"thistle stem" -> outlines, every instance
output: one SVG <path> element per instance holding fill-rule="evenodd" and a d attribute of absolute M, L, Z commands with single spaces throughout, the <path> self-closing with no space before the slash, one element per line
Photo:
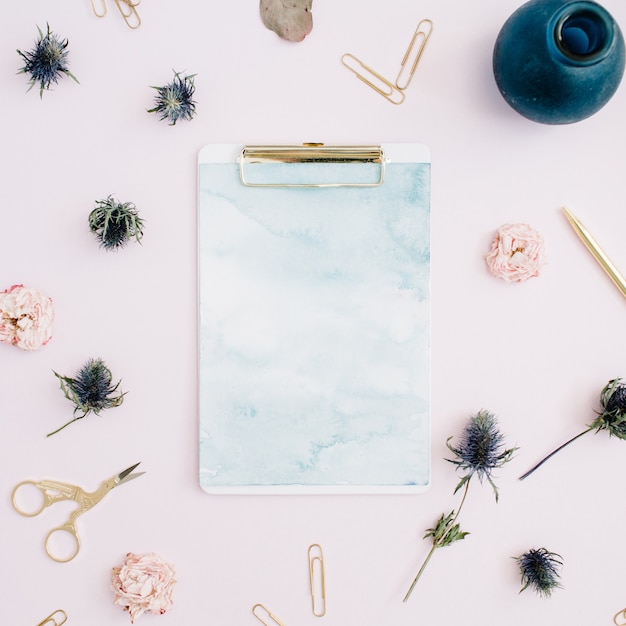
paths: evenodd
<path fill-rule="evenodd" d="M 83 415 L 74 418 L 59 428 L 47 434 L 46 436 L 49 437 L 59 432 L 72 423 L 85 416 Z"/>
<path fill-rule="evenodd" d="M 420 568 L 410 587 L 403 600 L 403 602 L 407 602 L 414 588 L 421 576 L 431 558 L 435 551 L 438 546 L 434 542 L 430 550 Z"/>
<path fill-rule="evenodd" d="M 542 465 L 559 451 L 567 446 L 576 440 L 589 432 L 593 430 L 593 426 L 581 432 L 564 443 L 554 450 L 529 470 L 521 476 L 520 475 L 519 480 L 523 480 L 529 476 Z"/>
<path fill-rule="evenodd" d="M 407 602 L 413 590 L 435 551 L 435 550 L 441 546 L 434 540 L 433 544 L 412 583 L 403 600 L 403 602 Z M 456 513 L 448 526 L 449 528 L 453 527 L 458 517 L 467 495 L 469 486 L 470 480 L 466 480 L 465 487 L 461 501 Z"/>

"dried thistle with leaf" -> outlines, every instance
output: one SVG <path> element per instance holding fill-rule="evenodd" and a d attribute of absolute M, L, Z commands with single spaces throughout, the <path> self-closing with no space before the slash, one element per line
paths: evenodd
<path fill-rule="evenodd" d="M 549 597 L 555 589 L 562 587 L 559 581 L 560 574 L 559 570 L 563 564 L 561 556 L 542 547 L 538 549 L 531 549 L 519 557 L 514 557 L 519 565 L 521 574 L 522 586 L 520 593 L 529 587 L 545 598 Z"/>
<path fill-rule="evenodd" d="M 68 40 L 60 38 L 50 30 L 51 26 L 47 25 L 46 34 L 37 26 L 39 36 L 32 50 L 24 52 L 16 50 L 23 59 L 25 63 L 18 73 L 30 74 L 30 81 L 29 92 L 35 84 L 39 83 L 40 89 L 40 99 L 45 89 L 47 91 L 52 83 L 57 84 L 59 79 L 63 76 L 68 76 L 78 83 L 78 79 L 68 70 Z"/>
<path fill-rule="evenodd" d="M 597 417 L 587 428 L 570 439 L 551 452 L 518 479 L 523 480 L 529 476 L 548 460 L 558 452 L 582 436 L 594 430 L 598 433 L 603 430 L 609 432 L 609 437 L 613 436 L 626 441 L 626 386 L 620 377 L 609 381 L 600 394 L 601 411 L 596 411 Z"/>
<path fill-rule="evenodd" d="M 140 217 L 134 204 L 130 202 L 122 203 L 110 196 L 103 200 L 96 201 L 96 205 L 89 215 L 88 221 L 90 230 L 96 237 L 102 247 L 108 250 L 117 249 L 123 247 L 133 238 L 140 243 L 143 235 L 144 222 Z"/>
<path fill-rule="evenodd" d="M 493 489 L 497 503 L 499 494 L 492 476 L 493 470 L 501 467 L 511 459 L 517 448 L 504 448 L 504 435 L 499 431 L 495 416 L 487 411 L 481 410 L 476 415 L 471 417 L 462 434 L 458 446 L 450 445 L 451 436 L 446 443 L 448 449 L 454 453 L 455 458 L 446 460 L 456 465 L 456 469 L 465 471 L 454 491 L 455 495 L 461 488 L 463 491 L 461 501 L 457 509 L 446 515 L 442 514 L 433 528 L 427 529 L 424 539 L 431 538 L 432 546 L 403 600 L 407 601 L 435 551 L 439 548 L 446 547 L 465 538 L 469 533 L 462 530 L 457 520 L 467 496 L 471 480 L 475 475 L 481 483 L 486 479 Z"/>
<path fill-rule="evenodd" d="M 60 375 L 56 372 L 53 372 L 60 382 L 60 387 L 66 398 L 74 404 L 74 418 L 56 430 L 48 434 L 48 437 L 57 433 L 72 423 L 83 418 L 92 412 L 98 416 L 102 410 L 119 406 L 124 400 L 125 392 L 116 393 L 122 381 L 113 384 L 111 371 L 100 358 L 95 359 L 89 359 L 77 373 L 74 378 Z"/>
<path fill-rule="evenodd" d="M 174 78 L 172 82 L 160 87 L 151 87 L 157 91 L 155 99 L 155 105 L 152 109 L 148 109 L 149 114 L 153 112 L 160 115 L 160 120 L 168 120 L 171 126 L 175 125 L 179 119 L 186 120 L 191 120 L 195 114 L 196 103 L 193 99 L 195 91 L 194 79 L 196 75 L 181 76 L 179 72 L 174 72 Z"/>

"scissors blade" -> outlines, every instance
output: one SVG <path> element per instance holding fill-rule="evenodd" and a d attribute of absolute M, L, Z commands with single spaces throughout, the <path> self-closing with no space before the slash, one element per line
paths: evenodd
<path fill-rule="evenodd" d="M 127 482 L 144 474 L 146 472 L 140 472 L 132 474 L 133 470 L 139 466 L 140 462 L 135 464 L 124 470 L 117 475 L 115 479 L 116 486 L 123 483 Z"/>

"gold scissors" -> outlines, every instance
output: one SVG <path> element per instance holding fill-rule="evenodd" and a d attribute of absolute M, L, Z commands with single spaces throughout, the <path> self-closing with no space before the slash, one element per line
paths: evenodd
<path fill-rule="evenodd" d="M 98 489 L 94 492 L 88 492 L 76 485 L 50 480 L 42 480 L 38 481 L 26 480 L 16 485 L 12 493 L 12 503 L 15 510 L 23 516 L 32 517 L 39 515 L 44 509 L 58 502 L 69 500 L 77 502 L 79 506 L 70 515 L 67 521 L 49 532 L 46 537 L 44 544 L 46 552 L 51 559 L 58 562 L 67 562 L 71 560 L 78 554 L 80 547 L 80 541 L 75 526 L 77 518 L 100 502 L 110 491 L 121 484 L 141 476 L 144 472 L 131 473 L 140 464 L 137 463 L 101 483 Z M 51 548 L 51 539 L 54 534 L 58 536 L 61 532 L 70 536 L 73 545 L 68 550 L 67 554 L 60 555 Z M 18 500 L 24 501 L 25 496 L 24 489 L 33 492 L 32 486 L 39 491 L 38 497 L 39 503 L 33 506 L 22 506 L 18 504 Z M 23 494 L 21 499 L 17 496 L 21 490 Z"/>

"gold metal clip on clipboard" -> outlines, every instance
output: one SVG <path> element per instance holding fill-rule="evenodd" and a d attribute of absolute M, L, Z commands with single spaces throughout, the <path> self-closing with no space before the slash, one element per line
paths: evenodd
<path fill-rule="evenodd" d="M 326 146 L 321 143 L 310 143 L 297 146 L 247 146 L 242 149 L 239 159 L 239 170 L 241 183 L 246 186 L 253 187 L 341 187 L 345 186 L 354 187 L 375 187 L 383 184 L 385 176 L 385 156 L 383 150 L 380 146 Z M 344 180 L 312 181 L 301 181 L 297 182 L 286 180 L 269 182 L 256 180 L 251 175 L 252 169 L 262 165 L 275 164 L 289 164 L 359 164 L 374 165 L 374 175 L 371 179 L 363 180 L 348 179 Z"/>

